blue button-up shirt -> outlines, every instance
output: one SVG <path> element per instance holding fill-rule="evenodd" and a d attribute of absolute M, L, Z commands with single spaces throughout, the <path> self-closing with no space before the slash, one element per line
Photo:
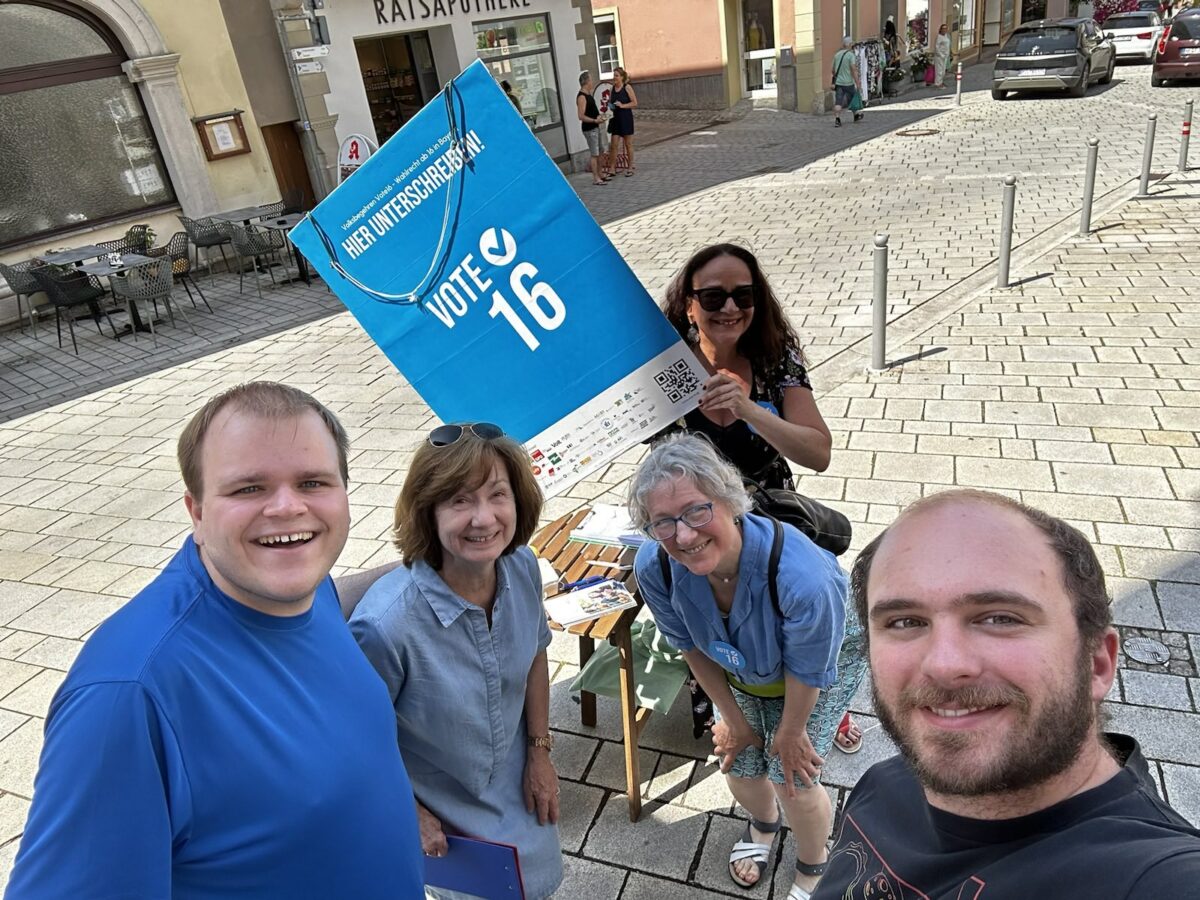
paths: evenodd
<path fill-rule="evenodd" d="M 698 649 L 746 685 L 776 684 L 788 673 L 806 685 L 824 689 L 837 681 L 837 658 L 846 628 L 847 579 L 833 555 L 817 546 L 792 526 L 784 525 L 784 542 L 778 569 L 777 586 L 782 618 L 772 606 L 768 582 L 768 566 L 773 537 L 773 522 L 757 515 L 744 515 L 743 540 L 734 599 L 727 622 L 722 615 L 706 577 L 693 575 L 682 564 L 670 559 L 671 585 L 669 592 L 665 586 L 656 543 L 648 542 L 640 548 L 635 561 L 635 571 L 642 597 L 651 610 L 660 632 L 680 651 Z M 734 646 L 746 660 L 742 669 L 730 668 L 728 660 L 710 652 L 715 641 Z"/>

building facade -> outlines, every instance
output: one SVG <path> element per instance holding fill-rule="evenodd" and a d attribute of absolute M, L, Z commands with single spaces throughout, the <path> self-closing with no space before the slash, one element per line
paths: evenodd
<path fill-rule="evenodd" d="M 987 47 L 1000 45 L 1020 21 L 1020 0 L 597 0 L 594 9 L 599 58 L 618 62 L 628 71 L 643 106 L 665 108 L 721 109 L 747 98 L 768 102 L 777 97 L 795 98 L 795 109 L 818 112 L 828 108 L 831 64 L 845 34 L 859 41 L 880 37 L 890 16 L 896 25 L 901 53 L 913 49 L 908 42 L 931 49 L 940 22 L 949 25 L 955 57 L 967 63 L 978 58 Z M 794 67 L 780 54 L 789 47 Z M 780 91 L 780 77 L 795 80 Z"/>
<path fill-rule="evenodd" d="M 53 247 L 76 245 L 122 234 L 131 223 L 149 223 L 163 241 L 179 228 L 177 213 L 195 216 L 279 198 L 269 158 L 243 82 L 218 0 L 191 0 L 185 14 L 173 0 L 6 0 L 0 4 L 0 261 L 22 260 Z M 202 126 L 206 120 L 218 123 L 219 141 L 232 140 L 236 153 L 203 144 Z"/>
<path fill-rule="evenodd" d="M 324 9 L 331 44 L 324 62 L 328 83 L 327 108 L 336 118 L 336 133 L 341 140 L 352 134 L 363 134 L 382 144 L 461 71 L 477 59 L 483 60 L 497 81 L 508 81 L 524 119 L 555 162 L 570 167 L 572 157 L 587 151 L 574 108 L 580 70 L 595 71 L 597 58 L 590 0 L 335 0 Z"/>

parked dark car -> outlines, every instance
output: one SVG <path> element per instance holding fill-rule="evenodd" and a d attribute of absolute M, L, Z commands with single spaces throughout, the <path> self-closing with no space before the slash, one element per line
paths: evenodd
<path fill-rule="evenodd" d="M 1116 55 L 1112 41 L 1106 38 L 1092 18 L 1067 18 L 1036 21 L 1019 26 L 1000 50 L 995 62 L 993 73 L 992 98 L 999 100 L 1005 99 L 1010 91 L 1066 89 L 1072 96 L 1083 97 L 1092 82 L 1109 83 L 1113 77 Z"/>
<path fill-rule="evenodd" d="M 1153 64 L 1151 82 L 1154 87 L 1163 86 L 1168 80 L 1200 79 L 1200 15 L 1177 15 L 1172 21 L 1159 42 Z"/>

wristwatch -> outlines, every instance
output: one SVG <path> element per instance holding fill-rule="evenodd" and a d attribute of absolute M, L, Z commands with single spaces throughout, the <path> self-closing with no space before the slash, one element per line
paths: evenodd
<path fill-rule="evenodd" d="M 531 735 L 528 739 L 528 746 L 532 748 L 543 748 L 548 751 L 552 750 L 554 743 L 554 737 L 551 733 L 551 735 L 535 737 Z"/>

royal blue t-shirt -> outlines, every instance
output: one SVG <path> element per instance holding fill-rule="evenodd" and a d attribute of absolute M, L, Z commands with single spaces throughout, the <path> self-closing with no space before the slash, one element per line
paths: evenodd
<path fill-rule="evenodd" d="M 352 897 L 361 900 L 423 897 L 423 868 L 412 790 L 397 748 L 394 717 L 387 691 L 347 630 L 330 579 L 320 585 L 310 611 L 295 617 L 270 617 L 235 602 L 213 585 L 190 538 L 157 579 L 103 624 L 86 644 L 51 704 L 30 816 L 5 897 L 11 900 L 174 898 L 180 900 Z"/>

